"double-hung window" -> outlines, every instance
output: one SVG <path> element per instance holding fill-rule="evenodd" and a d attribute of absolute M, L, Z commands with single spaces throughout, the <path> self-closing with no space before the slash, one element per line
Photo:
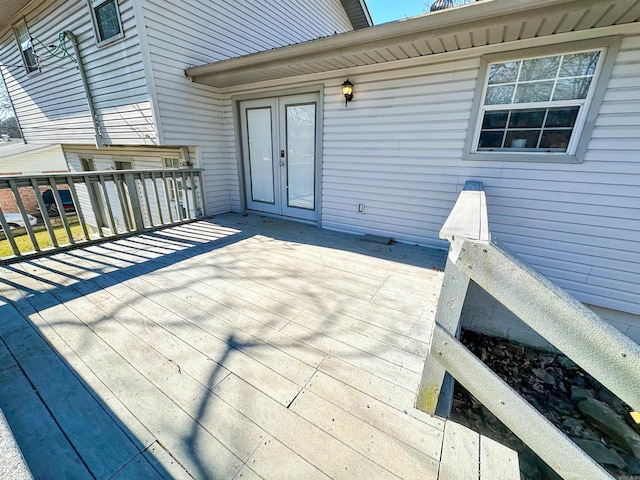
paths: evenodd
<path fill-rule="evenodd" d="M 118 5 L 118 0 L 89 0 L 90 4 L 91 12 L 93 19 L 97 44 L 100 45 L 110 43 L 123 37 L 123 30 Z"/>
<path fill-rule="evenodd" d="M 168 183 L 168 190 L 171 201 L 176 202 L 176 201 L 181 202 L 183 197 L 183 187 L 182 178 L 180 177 L 173 178 L 169 177 L 167 181 Z M 163 157 L 163 164 L 164 168 L 171 169 L 176 169 L 180 167 L 180 159 L 171 157 Z"/>
<path fill-rule="evenodd" d="M 15 35 L 18 43 L 25 68 L 28 73 L 39 72 L 40 70 L 37 57 L 36 57 L 29 31 L 25 22 L 23 21 L 15 25 L 14 28 Z"/>
<path fill-rule="evenodd" d="M 563 53 L 510 58 L 504 54 L 497 59 L 488 59 L 482 81 L 481 95 L 468 146 L 468 158 L 484 158 L 534 161 L 538 159 L 553 161 L 577 161 L 576 152 L 583 136 L 583 130 L 597 87 L 607 49 L 601 47 L 569 51 Z"/>

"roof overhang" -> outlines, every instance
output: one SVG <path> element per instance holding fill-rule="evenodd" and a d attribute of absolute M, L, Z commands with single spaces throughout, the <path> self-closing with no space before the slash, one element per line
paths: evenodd
<path fill-rule="evenodd" d="M 18 13 L 21 10 L 29 4 L 31 0 L 0 0 L 0 30 L 12 20 Z"/>
<path fill-rule="evenodd" d="M 256 82 L 289 78 L 302 75 L 335 71 L 462 50 L 477 47 L 600 27 L 636 22 L 640 21 L 640 0 L 488 0 L 364 29 L 195 67 L 187 68 L 186 73 L 194 82 L 221 88 L 248 84 Z"/>
<path fill-rule="evenodd" d="M 365 0 L 340 0 L 350 20 L 354 30 L 357 30 L 368 27 L 373 25 L 373 23 L 366 5 Z"/>

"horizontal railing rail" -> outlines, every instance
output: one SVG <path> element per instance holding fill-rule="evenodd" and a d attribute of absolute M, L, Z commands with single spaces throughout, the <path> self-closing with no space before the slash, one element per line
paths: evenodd
<path fill-rule="evenodd" d="M 193 220 L 205 216 L 202 170 L 192 168 L 182 169 L 135 170 L 114 170 L 0 177 L 0 228 L 2 232 L 0 247 L 4 241 L 9 252 L 0 255 L 0 261 L 5 264 L 15 261 L 76 246 Z"/>
<path fill-rule="evenodd" d="M 469 281 L 472 280 L 528 325 L 634 409 L 640 411 L 640 346 L 604 321 L 600 317 L 506 249 L 491 240 L 483 184 L 468 181 L 440 233 L 441 238 L 449 240 L 450 250 L 431 338 L 429 355 L 426 360 L 416 406 L 427 413 L 448 416 L 452 386 L 451 375 L 479 400 L 564 479 L 613 478 L 606 471 L 459 342 L 460 317 Z"/>

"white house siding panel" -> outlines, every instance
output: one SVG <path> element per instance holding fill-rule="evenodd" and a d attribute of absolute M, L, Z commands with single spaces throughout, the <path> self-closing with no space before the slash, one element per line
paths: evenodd
<path fill-rule="evenodd" d="M 157 136 L 150 105 L 133 10 L 132 1 L 122 0 L 119 4 L 125 38 L 102 48 L 97 48 L 88 3 L 84 1 L 57 0 L 44 2 L 33 2 L 24 13 L 30 34 L 45 45 L 57 44 L 58 34 L 64 30 L 72 31 L 77 37 L 104 142 L 108 144 L 154 144 Z M 59 59 L 49 56 L 41 45 L 36 41 L 36 51 L 43 65 L 40 73 L 28 75 L 22 66 L 22 59 L 12 30 L 9 28 L 0 33 L 0 57 L 7 66 L 2 67 L 8 90 L 13 100 L 26 140 L 32 143 L 94 143 L 94 133 L 86 97 L 78 71 L 69 58 Z"/>
<path fill-rule="evenodd" d="M 357 232 L 374 232 L 402 240 L 446 248 L 446 243 L 438 239 L 438 232 L 447 216 L 466 177 L 478 176 L 485 172 L 483 166 L 467 164 L 461 161 L 479 62 L 479 58 L 388 73 L 369 74 L 351 78 L 355 86 L 354 99 L 346 108 L 339 87 L 343 77 L 333 79 L 325 84 L 324 115 L 322 224 L 327 228 Z M 359 203 L 365 204 L 365 214 L 356 213 Z"/>
<path fill-rule="evenodd" d="M 228 163 L 230 180 L 229 189 L 231 211 L 238 212 L 242 210 L 242 204 L 241 200 L 242 194 L 241 188 L 239 164 L 240 160 L 240 152 L 237 151 L 237 146 L 236 139 L 238 135 L 233 118 L 233 102 L 230 96 L 226 95 L 224 101 L 224 115 L 226 120 L 225 125 L 227 142 L 226 143 L 229 161 Z"/>
<path fill-rule="evenodd" d="M 61 146 L 57 145 L 10 156 L 6 158 L 0 158 L 0 175 L 13 175 L 18 174 L 31 175 L 45 173 L 57 173 L 67 171 L 68 167 Z"/>
<path fill-rule="evenodd" d="M 230 189 L 237 189 L 235 161 L 229 158 L 227 144 L 234 142 L 233 130 L 229 138 L 224 123 L 233 121 L 229 110 L 223 115 L 222 98 L 219 90 L 193 83 L 184 76 L 184 68 L 226 59 L 351 30 L 351 25 L 340 0 L 283 0 L 232 2 L 218 0 L 202 2 L 143 0 L 142 9 L 161 128 L 164 145 L 197 145 L 202 165 L 205 169 L 205 188 L 208 213 L 219 213 L 239 208 L 237 202 L 232 205 Z"/>
<path fill-rule="evenodd" d="M 545 275 L 586 303 L 640 315 L 640 252 L 637 241 L 640 236 L 640 207 L 637 202 L 640 189 L 640 94 L 637 86 L 640 81 L 640 36 L 627 36 L 623 40 L 583 164 L 567 164 L 499 161 L 462 161 L 472 101 L 481 58 L 397 70 L 392 72 L 349 75 L 355 86 L 354 99 L 346 109 L 339 88 L 343 75 L 325 82 L 324 117 L 322 223 L 325 228 L 354 232 L 383 234 L 399 240 L 447 248 L 447 243 L 438 239 L 438 233 L 466 180 L 479 180 L 484 183 L 488 199 L 490 226 L 494 238 L 508 246 Z M 365 204 L 365 214 L 356 213 L 359 203 Z"/>

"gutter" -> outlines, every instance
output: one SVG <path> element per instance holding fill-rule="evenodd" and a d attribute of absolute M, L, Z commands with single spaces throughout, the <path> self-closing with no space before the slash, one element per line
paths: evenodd
<path fill-rule="evenodd" d="M 92 121 L 94 132 L 94 137 L 96 148 L 104 148 L 104 144 L 97 116 L 94 107 L 94 102 L 90 90 L 78 44 L 77 38 L 71 31 L 65 30 L 64 35 L 71 41 L 77 63 L 77 67 L 79 71 Z"/>

